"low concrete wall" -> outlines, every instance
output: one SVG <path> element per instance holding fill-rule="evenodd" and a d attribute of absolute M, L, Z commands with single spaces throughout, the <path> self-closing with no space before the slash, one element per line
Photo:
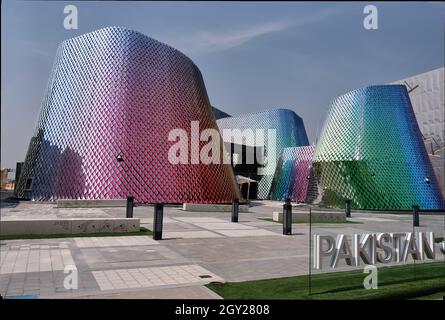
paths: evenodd
<path fill-rule="evenodd" d="M 0 222 L 0 234 L 3 235 L 46 234 L 59 234 L 82 233 L 118 232 L 136 232 L 140 230 L 140 218 L 69 218 L 67 219 L 30 220 L 6 220 Z"/>
<path fill-rule="evenodd" d="M 345 212 L 312 212 L 312 222 L 346 222 L 346 216 Z M 309 222 L 309 213 L 293 212 L 292 215 L 292 222 Z M 273 212 L 272 220 L 276 221 L 283 222 L 283 212 Z"/>
<path fill-rule="evenodd" d="M 184 211 L 205 212 L 231 212 L 232 206 L 231 204 L 226 205 L 224 204 L 200 204 L 188 203 L 184 203 L 183 205 L 183 209 Z M 248 212 L 249 210 L 248 206 L 246 205 L 239 205 L 239 212 Z"/>
<path fill-rule="evenodd" d="M 125 207 L 126 205 L 126 199 L 114 199 L 112 200 L 58 200 L 57 203 L 57 208 L 85 208 L 106 207 Z"/>

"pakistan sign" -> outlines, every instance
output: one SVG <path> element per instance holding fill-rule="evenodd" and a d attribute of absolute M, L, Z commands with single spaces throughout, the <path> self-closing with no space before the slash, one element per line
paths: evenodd
<path fill-rule="evenodd" d="M 330 257 L 330 268 L 337 268 L 340 259 L 344 259 L 347 265 L 352 266 L 359 266 L 361 262 L 368 265 L 373 265 L 377 263 L 402 262 L 406 262 L 410 255 L 415 260 L 435 259 L 435 240 L 433 232 L 418 232 L 416 237 L 412 232 L 405 233 L 388 233 L 366 234 L 363 235 L 357 234 L 352 235 L 352 247 L 345 234 L 338 234 L 336 240 L 333 236 L 325 235 L 314 235 L 314 269 L 323 269 L 323 257 Z M 441 245 L 441 250 L 445 255 L 445 241 Z"/>

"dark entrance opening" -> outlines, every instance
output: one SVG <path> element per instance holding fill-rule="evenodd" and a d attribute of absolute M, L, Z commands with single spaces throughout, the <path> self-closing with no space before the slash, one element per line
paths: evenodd
<path fill-rule="evenodd" d="M 235 175 L 243 176 L 258 181 L 260 180 L 262 176 L 258 175 L 258 169 L 262 167 L 261 163 L 263 162 L 262 159 L 264 152 L 264 148 L 259 146 L 240 145 L 233 143 L 225 143 L 226 150 L 230 152 L 231 165 L 232 165 Z M 258 183 L 250 183 L 249 199 L 257 199 Z M 247 199 L 248 184 L 243 184 L 241 188 L 241 192 L 244 199 Z"/>

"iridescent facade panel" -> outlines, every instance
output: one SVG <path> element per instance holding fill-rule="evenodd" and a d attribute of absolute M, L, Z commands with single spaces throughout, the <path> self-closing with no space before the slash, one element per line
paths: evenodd
<path fill-rule="evenodd" d="M 279 158 L 271 188 L 269 198 L 273 200 L 282 200 L 289 199 L 296 202 L 305 202 L 307 195 L 310 172 L 311 174 L 312 163 L 315 147 L 313 146 L 305 146 L 301 147 L 284 148 Z"/>
<path fill-rule="evenodd" d="M 224 164 L 190 164 L 190 149 L 188 149 L 188 164 L 171 164 L 167 153 L 174 142 L 168 140 L 170 130 L 179 128 L 190 134 L 191 121 L 199 121 L 199 130 L 217 129 L 216 121 L 212 111 L 200 71 L 190 59 L 175 49 L 137 32 L 118 27 L 108 27 L 65 41 L 59 46 L 40 114 L 35 135 L 32 139 L 17 191 L 19 196 L 38 200 L 75 199 L 120 199 L 132 194 L 139 203 L 172 203 L 195 202 L 222 203 L 229 202 L 239 194 L 232 168 Z M 220 142 L 219 148 L 221 155 L 223 148 Z M 200 147 L 208 143 L 200 141 Z M 117 161 L 119 157 L 124 161 Z"/>
<path fill-rule="evenodd" d="M 295 112 L 287 109 L 275 109 L 266 111 L 254 113 L 243 114 L 217 120 L 218 126 L 224 138 L 224 130 L 239 130 L 243 133 L 250 129 L 254 132 L 262 129 L 264 140 L 254 138 L 254 142 L 246 140 L 246 145 L 256 145 L 263 153 L 262 157 L 264 165 L 260 180 L 258 182 L 257 199 L 268 199 L 275 170 L 281 151 L 285 148 L 290 147 L 305 146 L 309 144 L 303 121 Z M 270 148 L 268 137 L 268 129 L 275 130 L 275 135 L 276 139 L 275 148 Z M 229 140 L 225 142 L 234 142 Z"/>
<path fill-rule="evenodd" d="M 413 205 L 418 205 L 421 210 L 431 210 L 444 208 L 444 200 L 427 154 L 406 87 L 401 85 L 379 85 L 358 89 L 336 98 L 333 102 L 316 148 L 313 165 L 317 181 L 320 183 L 323 203 L 331 207 L 343 207 L 345 199 L 350 199 L 352 208 L 369 209 L 410 210 Z"/>

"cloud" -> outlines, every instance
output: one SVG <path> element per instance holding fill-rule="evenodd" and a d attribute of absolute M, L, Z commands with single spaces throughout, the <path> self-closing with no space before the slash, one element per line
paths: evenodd
<path fill-rule="evenodd" d="M 267 22 L 243 28 L 239 28 L 223 32 L 199 31 L 188 35 L 179 39 L 175 39 L 170 42 L 173 46 L 188 54 L 193 53 L 207 53 L 223 51 L 237 47 L 262 36 L 296 27 L 300 27 L 320 21 L 337 13 L 340 10 L 334 9 L 327 9 L 313 14 L 302 17 L 292 21 L 287 20 Z"/>
<path fill-rule="evenodd" d="M 286 21 L 281 21 L 277 22 L 273 22 L 260 25 L 235 32 L 231 32 L 224 34 L 220 34 L 209 32 L 199 32 L 197 39 L 201 45 L 197 47 L 198 51 L 221 51 L 237 47 L 260 36 L 287 29 L 291 26 L 291 23 Z"/>

